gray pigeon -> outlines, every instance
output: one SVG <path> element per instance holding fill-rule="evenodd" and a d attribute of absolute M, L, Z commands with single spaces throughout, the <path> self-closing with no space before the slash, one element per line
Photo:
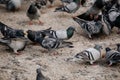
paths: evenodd
<path fill-rule="evenodd" d="M 7 46 L 12 50 L 13 50 L 13 52 L 19 55 L 19 52 L 17 51 L 21 51 L 24 50 L 27 44 L 28 40 L 27 39 L 23 37 L 24 38 L 16 38 L 4 39 L 0 39 L 0 43 Z"/>
<path fill-rule="evenodd" d="M 105 15 L 102 15 L 101 22 L 102 20 L 103 27 L 102 28 L 102 32 L 107 35 L 111 35 L 110 34 L 112 31 L 112 27 L 107 18 Z"/>
<path fill-rule="evenodd" d="M 42 24 L 44 23 L 39 20 L 40 16 L 39 8 L 40 9 L 41 8 L 38 4 L 34 3 L 31 3 L 28 9 L 26 14 L 29 19 L 30 19 L 30 24 L 29 22 L 30 26 L 32 24 L 32 20 L 38 20 L 40 25 L 44 25 Z"/>
<path fill-rule="evenodd" d="M 61 0 L 62 3 L 68 3 L 68 4 L 74 1 L 72 0 Z"/>
<path fill-rule="evenodd" d="M 91 8 L 89 9 L 84 13 L 77 16 L 78 18 L 83 19 L 89 21 L 95 20 L 93 19 L 99 16 L 98 15 L 103 8 L 106 1 L 104 0 L 96 0 Z"/>
<path fill-rule="evenodd" d="M 115 50 L 113 50 L 108 47 L 106 49 L 106 53 L 105 57 L 106 61 L 110 64 L 108 65 L 111 66 L 114 64 L 120 63 L 120 52 L 119 52 Z"/>
<path fill-rule="evenodd" d="M 36 42 L 37 38 L 41 38 L 42 37 L 43 38 L 47 35 L 43 33 L 45 32 L 43 31 L 48 31 L 52 28 L 50 26 L 50 28 L 43 30 L 37 31 L 29 30 L 27 31 L 27 35 L 28 39 L 32 41 L 32 42 Z"/>
<path fill-rule="evenodd" d="M 2 34 L 4 37 L 5 38 L 11 38 L 24 37 L 25 35 L 24 30 L 18 29 L 14 29 L 1 22 L 0 23 L 0 30 Z"/>
<path fill-rule="evenodd" d="M 7 4 L 8 1 L 11 1 L 9 0 L 0 0 L 0 4 Z"/>
<path fill-rule="evenodd" d="M 57 31 L 53 30 L 44 30 L 43 33 L 47 36 L 54 38 L 60 39 L 63 40 L 67 40 L 71 38 L 74 34 L 75 30 L 76 31 L 74 27 L 71 26 L 69 27 L 65 30 L 55 30 Z"/>
<path fill-rule="evenodd" d="M 91 37 L 92 39 L 92 35 L 95 34 L 99 34 L 100 33 L 103 26 L 101 21 L 100 20 L 96 21 L 87 21 L 76 17 L 72 18 L 74 19 L 74 22 L 75 20 L 88 35 L 90 39 Z"/>
<path fill-rule="evenodd" d="M 47 6 L 47 5 L 49 1 L 50 5 L 52 5 L 54 1 L 55 0 L 36 0 L 35 2 L 43 7 L 43 6 Z"/>
<path fill-rule="evenodd" d="M 36 79 L 37 80 L 50 80 L 50 78 L 44 76 L 42 73 L 40 68 L 36 69 L 37 74 Z"/>
<path fill-rule="evenodd" d="M 94 64 L 93 63 L 101 58 L 102 58 L 102 56 L 101 52 L 102 46 L 98 45 L 95 45 L 95 47 L 86 49 L 85 50 L 81 52 L 76 54 L 75 57 L 76 58 L 80 60 L 82 60 L 86 62 L 90 62 L 90 64 Z"/>
<path fill-rule="evenodd" d="M 80 0 L 73 0 L 75 1 L 71 2 L 68 4 L 64 6 L 64 5 L 59 7 L 55 9 L 55 12 L 61 12 L 74 13 L 80 8 Z"/>
<path fill-rule="evenodd" d="M 108 15 L 109 23 L 110 23 L 112 28 L 115 27 L 116 27 L 120 28 L 120 4 L 114 4 L 110 10 L 108 11 Z"/>
<path fill-rule="evenodd" d="M 53 50 L 54 49 L 62 48 L 66 47 L 73 48 L 72 43 L 70 42 L 65 42 L 65 41 L 53 38 L 37 38 L 36 42 L 38 42 L 41 46 L 49 51 Z"/>
<path fill-rule="evenodd" d="M 6 4 L 6 6 L 7 10 L 12 11 L 19 10 L 21 8 L 22 0 L 9 0 Z"/>

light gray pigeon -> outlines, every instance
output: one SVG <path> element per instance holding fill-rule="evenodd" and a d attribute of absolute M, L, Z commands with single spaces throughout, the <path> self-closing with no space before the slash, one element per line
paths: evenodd
<path fill-rule="evenodd" d="M 37 80 L 50 80 L 50 78 L 44 76 L 42 73 L 40 68 L 36 69 L 37 74 L 36 79 Z"/>
<path fill-rule="evenodd" d="M 6 4 L 6 6 L 7 10 L 11 11 L 15 11 L 20 9 L 22 4 L 22 0 L 9 0 Z"/>
<path fill-rule="evenodd" d="M 61 12 L 74 13 L 80 8 L 80 0 L 73 0 L 73 2 L 71 2 L 68 4 L 64 6 L 64 5 L 59 7 L 55 9 L 55 12 Z"/>
<path fill-rule="evenodd" d="M 13 50 L 13 52 L 19 55 L 19 52 L 17 51 L 21 51 L 24 50 L 27 44 L 28 40 L 27 39 L 23 37 L 24 38 L 14 38 L 4 39 L 0 39 L 0 43 L 4 45 L 5 44 L 7 46 L 12 50 Z"/>
<path fill-rule="evenodd" d="M 101 52 L 102 46 L 98 45 L 95 45 L 95 47 L 86 49 L 85 50 L 81 52 L 76 54 L 75 57 L 76 58 L 80 60 L 82 60 L 86 62 L 90 62 L 90 64 L 94 64 L 93 63 L 101 58 L 102 58 L 102 56 Z"/>
<path fill-rule="evenodd" d="M 120 52 L 119 52 L 115 50 L 113 50 L 108 47 L 106 49 L 106 53 L 105 58 L 107 63 L 108 62 L 110 67 L 111 66 L 114 64 L 120 63 Z"/>
<path fill-rule="evenodd" d="M 73 42 L 65 42 L 65 41 L 53 38 L 37 38 L 36 42 L 38 42 L 41 46 L 49 51 L 53 50 L 54 49 L 62 48 L 66 47 L 73 48 L 72 43 Z"/>
<path fill-rule="evenodd" d="M 74 22 L 75 20 L 88 35 L 90 39 L 91 37 L 92 39 L 92 35 L 95 34 L 99 34 L 100 33 L 103 26 L 101 21 L 97 20 L 99 21 L 87 21 L 76 17 L 72 18 L 74 19 Z"/>
<path fill-rule="evenodd" d="M 47 36 L 54 38 L 55 38 L 63 40 L 67 40 L 71 38 L 74 34 L 75 30 L 76 31 L 74 27 L 71 26 L 69 27 L 65 30 L 55 30 L 57 31 L 53 30 L 49 29 L 50 30 L 44 30 L 43 33 Z"/>

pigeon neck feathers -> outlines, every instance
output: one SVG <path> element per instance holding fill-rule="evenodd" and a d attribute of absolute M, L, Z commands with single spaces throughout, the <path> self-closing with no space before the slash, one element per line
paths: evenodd
<path fill-rule="evenodd" d="M 71 27 L 72 28 L 68 28 L 67 31 L 67 37 L 68 39 L 72 37 L 74 33 L 75 29 Z"/>
<path fill-rule="evenodd" d="M 102 46 L 97 45 L 96 44 L 94 48 L 100 52 L 101 52 Z"/>

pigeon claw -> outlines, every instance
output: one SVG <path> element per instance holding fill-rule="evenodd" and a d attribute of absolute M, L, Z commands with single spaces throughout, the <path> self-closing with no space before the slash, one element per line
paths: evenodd
<path fill-rule="evenodd" d="M 29 21 L 29 25 L 33 25 L 32 21 Z"/>
<path fill-rule="evenodd" d="M 43 22 L 39 20 L 39 25 L 44 25 L 44 23 Z"/>
<path fill-rule="evenodd" d="M 18 55 L 22 55 L 21 54 L 20 52 L 18 52 L 14 54 Z"/>

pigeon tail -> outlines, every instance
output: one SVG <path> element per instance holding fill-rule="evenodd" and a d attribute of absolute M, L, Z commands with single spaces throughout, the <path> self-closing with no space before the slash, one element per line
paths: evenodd
<path fill-rule="evenodd" d="M 61 43 L 63 44 L 62 47 L 74 48 L 73 47 L 75 46 L 71 46 L 74 44 L 72 42 L 68 42 L 64 41 Z"/>
<path fill-rule="evenodd" d="M 82 25 L 82 24 L 86 23 L 86 21 L 77 17 L 73 17 L 73 20 L 77 22 L 81 27 Z"/>
<path fill-rule="evenodd" d="M 2 39 L 1 37 L 0 42 L 2 44 L 9 44 L 10 42 L 10 40 L 8 39 Z"/>

